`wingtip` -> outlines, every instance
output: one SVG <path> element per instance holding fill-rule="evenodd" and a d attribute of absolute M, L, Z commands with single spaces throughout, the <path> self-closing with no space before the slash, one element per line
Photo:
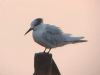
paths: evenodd
<path fill-rule="evenodd" d="M 88 40 L 80 40 L 80 42 L 88 42 Z"/>
<path fill-rule="evenodd" d="M 74 43 L 72 44 L 77 43 L 88 42 L 88 40 L 78 40 L 76 41 L 71 42 Z"/>

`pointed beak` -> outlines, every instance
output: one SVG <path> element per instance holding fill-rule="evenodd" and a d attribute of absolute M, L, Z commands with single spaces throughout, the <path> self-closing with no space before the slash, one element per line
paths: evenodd
<path fill-rule="evenodd" d="M 23 35 L 25 35 L 31 31 L 33 29 L 31 28 Z"/>

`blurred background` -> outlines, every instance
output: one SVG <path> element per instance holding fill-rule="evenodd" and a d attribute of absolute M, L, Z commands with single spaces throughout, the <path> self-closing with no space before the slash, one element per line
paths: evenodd
<path fill-rule="evenodd" d="M 34 19 L 39 17 L 43 18 L 45 23 L 47 23 L 55 25 L 61 28 L 65 33 L 69 33 L 73 34 L 77 36 L 85 36 L 85 39 L 89 40 L 87 41 L 89 42 L 79 44 L 69 45 L 53 49 L 52 49 L 51 53 L 53 54 L 53 57 L 58 66 L 60 71 L 62 75 L 100 75 L 100 35 L 100 8 L 100 1 L 98 0 L 0 0 L 0 75 L 32 75 L 34 72 L 34 55 L 35 53 L 43 51 L 44 49 L 43 47 L 37 44 L 33 41 L 31 33 L 27 34 L 29 35 L 24 36 L 24 34 L 28 29 L 30 26 L 30 22 Z"/>

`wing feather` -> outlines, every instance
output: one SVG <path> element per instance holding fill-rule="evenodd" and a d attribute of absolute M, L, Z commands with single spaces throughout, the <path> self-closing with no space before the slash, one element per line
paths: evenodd
<path fill-rule="evenodd" d="M 45 42 L 49 42 L 48 43 L 53 45 L 54 46 L 59 46 L 57 45 L 63 43 L 64 39 L 65 40 L 63 36 L 63 32 L 59 29 L 61 28 L 51 25 L 47 25 L 45 30 L 42 36 L 43 36 Z"/>

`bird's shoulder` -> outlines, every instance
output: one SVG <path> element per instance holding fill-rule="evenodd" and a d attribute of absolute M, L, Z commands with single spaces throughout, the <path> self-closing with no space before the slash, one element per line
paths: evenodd
<path fill-rule="evenodd" d="M 45 26 L 45 33 L 54 34 L 62 34 L 62 30 L 58 27 L 53 25 L 47 24 L 45 24 L 46 28 Z"/>

